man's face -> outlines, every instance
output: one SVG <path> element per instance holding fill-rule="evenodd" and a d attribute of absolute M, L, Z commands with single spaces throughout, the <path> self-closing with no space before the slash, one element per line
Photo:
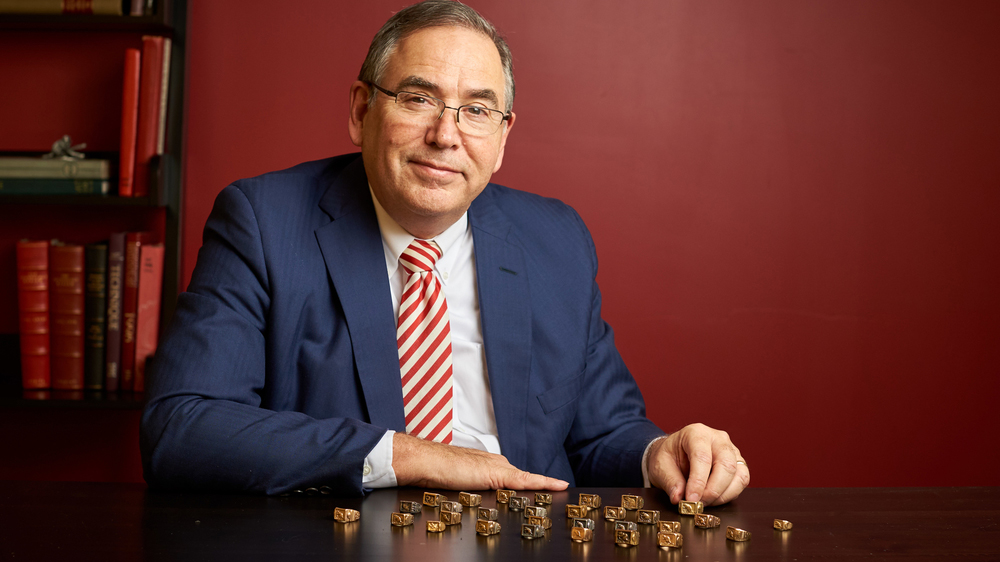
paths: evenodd
<path fill-rule="evenodd" d="M 513 118 L 490 136 L 471 136 L 458 130 L 455 111 L 448 109 L 441 118 L 429 125 L 415 123 L 404 118 L 391 97 L 378 92 L 374 105 L 367 105 L 369 88 L 357 81 L 352 87 L 350 132 L 354 143 L 361 147 L 368 179 L 379 202 L 396 221 L 413 235 L 424 238 L 434 237 L 456 221 L 485 187 L 493 173 L 501 167 L 504 146 Z M 498 51 L 490 39 L 474 31 L 457 27 L 434 27 L 418 31 L 398 42 L 379 86 L 395 92 L 408 91 L 442 99 L 450 107 L 478 103 L 499 110 L 504 109 L 504 76 Z"/>

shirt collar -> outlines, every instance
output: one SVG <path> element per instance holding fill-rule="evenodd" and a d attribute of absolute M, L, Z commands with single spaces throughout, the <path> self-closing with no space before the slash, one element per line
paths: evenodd
<path fill-rule="evenodd" d="M 415 237 L 403 228 L 387 213 L 378 200 L 369 183 L 369 189 L 372 197 L 382 238 L 388 276 L 392 277 L 398 267 L 399 257 L 415 238 Z M 448 255 L 448 251 L 468 228 L 468 213 L 466 212 L 453 224 L 432 240 L 438 244 L 442 252 L 442 258 L 438 259 L 438 264 Z"/>

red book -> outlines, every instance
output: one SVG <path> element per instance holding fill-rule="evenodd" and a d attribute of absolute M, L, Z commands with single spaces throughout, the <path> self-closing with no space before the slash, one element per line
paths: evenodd
<path fill-rule="evenodd" d="M 16 248 L 18 299 L 19 304 L 20 340 L 23 389 L 41 389 L 50 387 L 49 290 L 49 241 L 18 241 Z"/>
<path fill-rule="evenodd" d="M 133 185 L 135 174 L 137 130 L 139 99 L 141 54 L 138 49 L 128 48 L 125 55 L 120 153 L 119 187 L 118 192 L 119 196 L 128 197 L 133 196 Z"/>
<path fill-rule="evenodd" d="M 133 390 L 135 357 L 135 334 L 140 262 L 140 250 L 142 243 L 149 242 L 149 233 L 143 232 L 131 232 L 126 235 L 125 248 L 124 274 L 122 295 L 121 352 L 121 367 L 119 385 L 120 390 Z"/>
<path fill-rule="evenodd" d="M 144 392 L 146 360 L 155 352 L 157 346 L 163 273 L 164 247 L 161 243 L 153 245 L 143 245 L 140 250 L 140 263 L 135 344 L 135 372 L 132 389 L 137 392 Z"/>
<path fill-rule="evenodd" d="M 82 390 L 84 386 L 84 323 L 85 301 L 84 287 L 85 275 L 85 260 L 84 247 L 80 245 L 59 245 L 53 244 L 50 249 L 49 263 L 51 327 L 51 380 L 53 389 L 64 390 Z"/>
<path fill-rule="evenodd" d="M 143 45 L 141 59 L 137 133 L 133 195 L 137 197 L 148 197 L 150 189 L 150 161 L 157 153 L 159 134 L 161 103 L 164 64 L 164 38 L 157 36 L 143 36 Z"/>
<path fill-rule="evenodd" d="M 122 334 L 122 297 L 124 278 L 125 242 L 127 232 L 113 233 L 109 240 L 108 256 L 107 303 L 105 350 L 106 354 L 105 383 L 105 390 L 113 392 L 119 389 Z"/>

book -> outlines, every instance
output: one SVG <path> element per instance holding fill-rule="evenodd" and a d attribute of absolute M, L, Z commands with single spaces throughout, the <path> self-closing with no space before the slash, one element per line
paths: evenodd
<path fill-rule="evenodd" d="M 159 120 L 157 128 L 157 144 L 156 155 L 162 155 L 165 151 L 165 143 L 166 125 L 167 107 L 169 96 L 169 84 L 172 43 L 170 37 L 164 37 L 163 54 L 160 77 L 161 81 L 159 104 Z"/>
<path fill-rule="evenodd" d="M 130 0 L 130 8 L 129 15 L 134 16 L 144 16 L 144 0 Z"/>
<path fill-rule="evenodd" d="M 144 391 L 145 385 L 146 362 L 155 352 L 158 340 L 163 274 L 164 248 L 162 244 L 140 246 L 140 266 L 137 305 L 135 345 L 135 370 L 133 384 L 133 391 L 138 392 Z"/>
<path fill-rule="evenodd" d="M 2 156 L 0 160 L 0 179 L 23 179 L 27 178 L 46 179 L 108 179 L 110 175 L 110 161 L 105 159 L 76 160 L 60 158 L 16 157 Z"/>
<path fill-rule="evenodd" d="M 17 14 L 88 14 L 111 15 L 122 15 L 122 0 L 0 0 L 0 13 Z"/>
<path fill-rule="evenodd" d="M 140 261 L 140 250 L 142 243 L 150 243 L 150 234 L 146 232 L 131 232 L 126 234 L 125 247 L 125 258 L 123 274 L 122 294 L 121 351 L 119 389 L 128 391 L 133 390 L 135 355 L 135 335 Z"/>
<path fill-rule="evenodd" d="M 107 276 L 107 303 L 105 349 L 106 354 L 105 377 L 104 385 L 106 391 L 113 392 L 119 390 L 121 353 L 122 290 L 123 288 L 126 232 L 112 234 L 109 238 Z"/>
<path fill-rule="evenodd" d="M 124 197 L 132 197 L 135 172 L 137 130 L 139 99 L 141 55 L 140 49 L 128 48 L 125 55 L 121 131 L 119 169 L 119 182 L 118 195 Z"/>
<path fill-rule="evenodd" d="M 49 242 L 21 240 L 16 245 L 17 278 L 22 385 L 24 389 L 42 389 L 50 387 L 49 290 Z"/>
<path fill-rule="evenodd" d="M 90 390 L 99 390 L 103 388 L 105 366 L 106 290 L 108 245 L 103 243 L 87 245 L 85 249 L 85 309 L 84 388 Z"/>
<path fill-rule="evenodd" d="M 49 252 L 50 306 L 51 343 L 51 385 L 54 390 L 82 390 L 84 386 L 84 272 L 85 266 L 84 247 L 80 245 L 53 242 Z"/>
<path fill-rule="evenodd" d="M 133 187 L 133 197 L 145 197 L 149 196 L 151 177 L 150 165 L 152 158 L 158 154 L 160 134 L 161 114 L 164 104 L 161 98 L 166 94 L 164 87 L 164 63 L 165 51 L 169 50 L 170 40 L 164 37 L 147 35 L 142 37 L 143 43 L 141 58 L 135 168 Z"/>
<path fill-rule="evenodd" d="M 54 179 L 32 178 L 0 178 L 0 195 L 10 194 L 23 195 L 73 195 L 77 194 L 98 195 L 108 195 L 110 184 L 109 180 L 89 179 Z"/>

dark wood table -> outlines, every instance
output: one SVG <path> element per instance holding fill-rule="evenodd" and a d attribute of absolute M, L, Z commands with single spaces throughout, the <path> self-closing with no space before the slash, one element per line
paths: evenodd
<path fill-rule="evenodd" d="M 391 527 L 389 513 L 398 510 L 399 500 L 421 500 L 423 490 L 405 488 L 376 491 L 363 499 L 340 499 L 328 496 L 267 497 L 219 494 L 172 494 L 149 491 L 143 485 L 45 482 L 0 482 L 0 559 L 21 560 L 407 560 L 461 561 L 478 559 L 515 560 L 529 559 L 603 561 L 794 560 L 1000 560 L 1000 488 L 882 488 L 750 489 L 730 505 L 705 510 L 722 518 L 722 528 L 709 530 L 695 528 L 691 517 L 680 516 L 659 490 L 579 488 L 553 495 L 552 528 L 543 539 L 527 540 L 519 536 L 522 513 L 500 508 L 501 535 L 486 537 L 475 534 L 475 515 L 466 508 L 462 524 L 439 534 L 425 532 L 425 521 L 437 518 L 434 510 L 425 506 L 412 527 Z M 642 495 L 648 509 L 659 509 L 664 520 L 681 520 L 683 548 L 666 550 L 656 547 L 656 528 L 640 525 L 640 545 L 626 549 L 613 544 L 613 525 L 594 513 L 596 527 L 593 543 L 572 543 L 564 505 L 576 502 L 579 492 L 599 493 L 605 505 L 619 505 L 622 493 Z M 333 521 L 334 507 L 360 509 L 361 521 L 345 524 Z M 752 531 L 750 542 L 738 543 L 725 539 L 727 524 Z M 783 533 L 772 528 L 774 518 L 791 520 L 795 528 Z M 495 507 L 495 493 L 483 492 L 483 506 Z M 442 492 L 457 501 L 457 492 Z"/>

